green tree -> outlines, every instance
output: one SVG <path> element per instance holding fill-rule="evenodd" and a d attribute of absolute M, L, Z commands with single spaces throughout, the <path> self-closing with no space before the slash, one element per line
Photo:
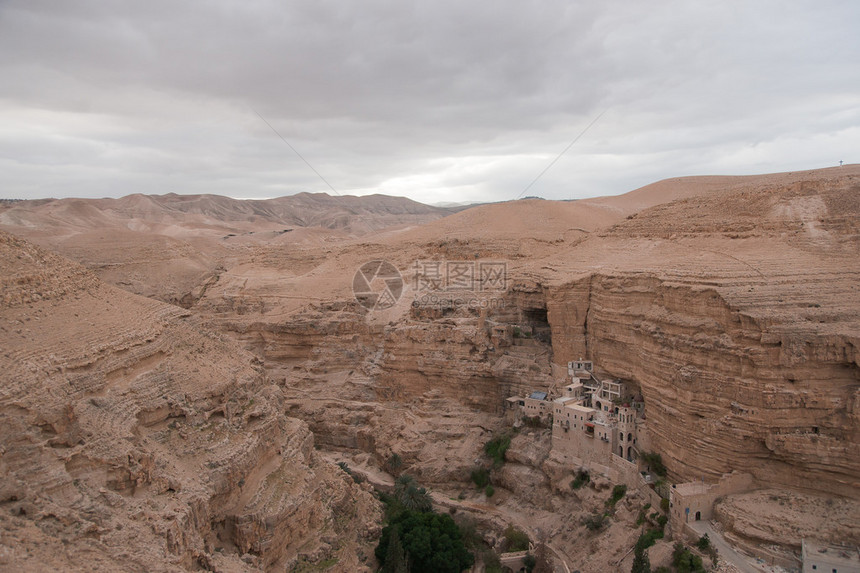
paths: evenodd
<path fill-rule="evenodd" d="M 386 555 L 385 563 L 381 570 L 384 573 L 409 573 L 407 557 L 399 536 L 399 526 L 394 526 L 390 533 Z"/>
<path fill-rule="evenodd" d="M 632 564 L 631 573 L 651 573 L 650 561 L 646 549 L 640 548 L 637 543 L 637 546 L 634 552 L 634 559 Z"/>
<path fill-rule="evenodd" d="M 410 573 L 459 573 L 474 564 L 474 556 L 465 547 L 460 530 L 449 515 L 405 510 L 394 521 L 384 528 L 375 554 L 385 568 L 395 527 L 410 564 L 409 569 Z"/>
<path fill-rule="evenodd" d="M 528 552 L 523 559 L 523 564 L 525 568 L 527 573 L 532 573 L 533 569 L 535 568 L 537 561 L 535 557 Z"/>
<path fill-rule="evenodd" d="M 530 542 L 528 535 L 524 532 L 516 528 L 512 525 L 508 525 L 504 532 L 504 536 L 506 541 L 506 551 L 511 552 L 523 551 L 528 550 Z"/>
<path fill-rule="evenodd" d="M 395 482 L 395 489 L 394 496 L 401 505 L 408 510 L 417 511 L 430 511 L 432 508 L 432 500 L 429 494 L 425 488 L 419 486 L 413 477 L 403 473 Z"/>
<path fill-rule="evenodd" d="M 672 562 L 678 573 L 704 573 L 704 567 L 701 557 L 690 552 L 682 543 L 678 542 L 674 546 Z"/>
<path fill-rule="evenodd" d="M 403 465 L 403 461 L 401 456 L 395 452 L 386 460 L 386 467 L 389 472 L 394 475 L 398 475 Z"/>
<path fill-rule="evenodd" d="M 630 573 L 651 573 L 650 562 L 647 551 L 648 548 L 654 545 L 657 539 L 663 538 L 663 531 L 659 529 L 652 529 L 640 535 L 634 548 L 634 559 Z"/>

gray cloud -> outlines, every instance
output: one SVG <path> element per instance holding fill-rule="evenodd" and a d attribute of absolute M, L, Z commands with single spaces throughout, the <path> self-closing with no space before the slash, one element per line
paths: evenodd
<path fill-rule="evenodd" d="M 135 192 L 219 193 L 239 197 L 262 197 L 328 189 L 255 114 L 263 114 L 341 193 L 402 193 L 423 202 L 514 198 L 599 112 L 608 112 L 528 193 L 553 199 L 623 192 L 661 178 L 699 173 L 747 173 L 801 169 L 858 160 L 848 154 L 860 147 L 860 44 L 852 27 L 860 18 L 857 2 L 560 2 L 287 2 L 62 2 L 0 1 L 0 169 L 3 197 L 118 196 Z"/>

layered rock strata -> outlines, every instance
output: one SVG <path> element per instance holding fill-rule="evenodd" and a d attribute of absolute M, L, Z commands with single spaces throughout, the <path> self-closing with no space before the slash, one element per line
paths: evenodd
<path fill-rule="evenodd" d="M 104 284 L 79 266 L 5 234 L 0 234 L 0 372 L 0 521 L 3 531 L 0 559 L 3 568 L 35 571 L 50 567 L 72 570 L 170 571 L 197 568 L 226 571 L 281 569 L 300 560 L 337 562 L 340 571 L 371 570 L 373 538 L 381 518 L 378 504 L 368 491 L 315 453 L 312 435 L 304 422 L 285 417 L 282 390 L 269 383 L 259 361 L 234 343 L 194 327 L 182 309 L 135 296 Z"/>

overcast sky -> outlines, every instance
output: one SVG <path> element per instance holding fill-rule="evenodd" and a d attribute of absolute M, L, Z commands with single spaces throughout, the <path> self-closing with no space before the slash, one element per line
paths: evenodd
<path fill-rule="evenodd" d="M 207 193 L 256 198 L 332 190 L 264 123 L 263 116 L 341 195 L 379 193 L 405 196 L 427 203 L 515 199 L 596 117 L 601 116 L 525 194 L 562 199 L 621 193 L 663 178 L 699 174 L 746 174 L 807 169 L 860 161 L 860 1 L 657 0 L 611 1 L 361 1 L 208 0 L 204 1 L 0 0 L 0 197 L 122 196 L 132 193 Z"/>

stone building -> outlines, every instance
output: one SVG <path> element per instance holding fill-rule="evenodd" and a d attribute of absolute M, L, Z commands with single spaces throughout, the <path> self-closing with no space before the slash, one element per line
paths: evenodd
<path fill-rule="evenodd" d="M 607 466 L 612 465 L 614 456 L 632 463 L 639 457 L 638 445 L 645 430 L 642 404 L 636 402 L 623 381 L 601 380 L 594 374 L 592 362 L 579 360 L 568 363 L 569 384 L 561 389 L 560 395 L 552 397 L 551 392 L 534 392 L 527 398 L 511 397 L 506 402 L 506 410 L 511 413 L 511 420 L 524 416 L 535 416 L 552 420 L 552 449 L 568 458 L 575 464 Z"/>
<path fill-rule="evenodd" d="M 625 384 L 619 381 L 601 380 L 594 375 L 591 362 L 576 361 L 569 363 L 568 370 L 572 377 L 572 382 L 562 390 L 562 396 L 553 401 L 553 449 L 580 460 L 585 464 L 595 462 L 604 465 L 609 464 L 613 455 L 631 462 L 639 457 L 637 445 L 644 427 L 639 425 L 644 421 L 641 407 L 637 408 Z"/>
<path fill-rule="evenodd" d="M 690 482 L 673 485 L 670 491 L 670 519 L 679 532 L 683 530 L 683 524 L 704 520 L 710 520 L 713 516 L 713 508 L 717 499 L 726 495 L 748 491 L 755 488 L 752 475 L 734 472 L 722 476 L 717 484 L 708 484 L 703 481 Z"/>

